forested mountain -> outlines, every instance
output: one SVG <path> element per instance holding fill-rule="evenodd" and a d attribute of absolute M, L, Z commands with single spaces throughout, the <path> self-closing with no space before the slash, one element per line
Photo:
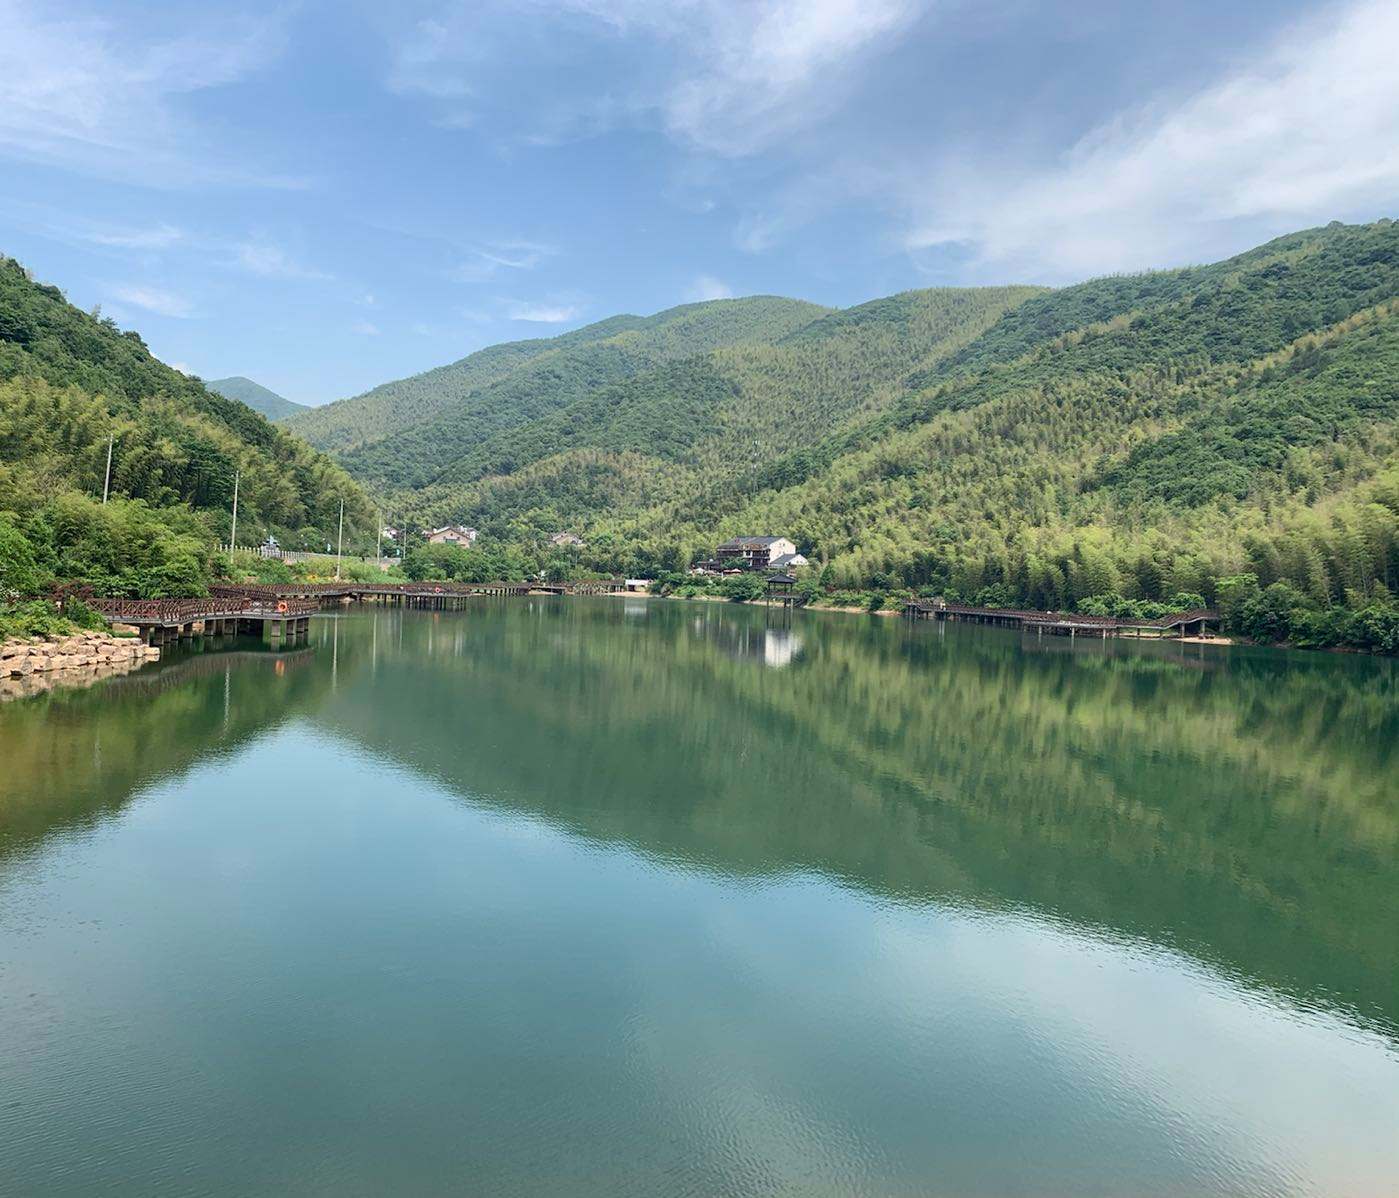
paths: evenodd
<path fill-rule="evenodd" d="M 248 537 L 278 530 L 320 540 L 320 530 L 334 529 L 342 497 L 350 526 L 371 529 L 373 514 L 362 491 L 339 466 L 239 402 L 224 397 L 152 357 L 138 334 L 71 306 L 57 288 L 36 283 L 17 262 L 0 256 L 0 533 L 13 550 L 22 536 L 48 576 L 82 579 L 110 593 L 187 594 L 206 583 L 214 545 L 228 535 L 235 474 L 240 473 L 240 528 Z M 110 503 L 100 504 L 109 442 L 112 446 Z"/>
<path fill-rule="evenodd" d="M 790 447 L 815 443 L 832 428 L 856 422 L 894 402 L 909 372 L 931 367 L 993 325 L 1002 314 L 1038 292 L 1030 288 L 984 288 L 910 292 L 824 316 L 772 342 L 729 346 L 667 364 L 616 383 L 590 389 L 548 415 L 485 437 L 469 446 L 422 492 L 429 511 L 449 511 L 462 506 L 465 489 L 486 478 L 496 500 L 485 505 L 494 519 L 528 517 L 531 509 L 509 501 L 494 480 L 502 476 L 531 478 L 529 468 L 566 454 L 560 465 L 586 460 L 587 453 L 640 454 L 669 490 L 747 480 Z M 556 502 L 534 517 L 534 524 L 565 523 L 617 508 L 615 503 L 575 510 Z M 482 504 L 475 493 L 465 502 Z"/>
<path fill-rule="evenodd" d="M 278 421 L 308 410 L 306 406 L 287 399 L 250 379 L 242 376 L 233 376 L 228 378 L 210 381 L 206 380 L 204 384 L 208 389 L 226 397 L 243 403 L 272 421 Z"/>
<path fill-rule="evenodd" d="M 508 374 L 492 395 L 516 400 L 511 421 L 482 420 L 441 410 L 430 436 L 445 452 L 419 456 L 412 430 L 349 464 L 400 489 L 422 519 L 466 519 L 499 539 L 529 543 L 562 526 L 585 533 L 584 566 L 650 572 L 684 564 L 730 534 L 791 534 L 834 586 L 919 587 L 982 600 L 1059 607 L 1196 594 L 1216 603 L 1242 574 L 1262 588 L 1284 581 L 1276 601 L 1361 608 L 1399 588 L 1399 226 L 1387 221 L 1300 231 L 1218 264 L 1096 280 L 1055 291 L 1023 288 L 913 292 L 808 320 L 783 334 L 675 357 L 623 378 L 560 386 L 543 370 L 514 392 Z"/>
<path fill-rule="evenodd" d="M 619 316 L 553 339 L 513 343 L 484 350 L 447 367 L 385 385 L 362 396 L 332 404 L 297 418 L 289 426 L 314 444 L 336 450 L 357 477 L 393 487 L 420 487 L 430 483 L 484 438 L 547 415 L 603 386 L 614 384 L 661 365 L 724 346 L 770 342 L 820 317 L 828 310 L 803 302 L 769 296 L 685 305 L 647 317 Z"/>

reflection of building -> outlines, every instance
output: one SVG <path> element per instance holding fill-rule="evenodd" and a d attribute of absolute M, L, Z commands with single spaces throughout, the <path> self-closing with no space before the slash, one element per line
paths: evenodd
<path fill-rule="evenodd" d="M 787 537 L 756 536 L 733 538 L 719 545 L 716 551 L 716 559 L 725 566 L 737 566 L 749 569 L 766 569 L 774 566 L 776 559 L 787 559 L 788 563 L 797 553 L 797 546 Z"/>
<path fill-rule="evenodd" d="M 737 659 L 761 662 L 765 667 L 777 669 L 788 666 L 797 658 L 804 646 L 801 633 L 789 626 L 774 627 L 732 622 L 722 617 L 714 618 L 705 616 L 696 618 L 692 627 L 697 634 L 717 644 L 726 654 Z"/>
<path fill-rule="evenodd" d="M 429 543 L 453 545 L 466 548 L 474 544 L 479 534 L 478 530 L 457 525 L 450 525 L 435 529 L 425 534 Z"/>
<path fill-rule="evenodd" d="M 790 664 L 798 654 L 802 646 L 802 639 L 796 631 L 790 628 L 768 628 L 764 630 L 763 661 L 768 668 L 782 668 Z"/>

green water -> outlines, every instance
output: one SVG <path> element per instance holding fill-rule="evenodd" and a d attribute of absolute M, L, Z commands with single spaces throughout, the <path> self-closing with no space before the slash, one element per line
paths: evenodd
<path fill-rule="evenodd" d="M 1393 661 L 1195 647 L 1022 640 L 1016 633 L 885 620 L 621 599 L 488 601 L 464 614 L 361 612 L 314 622 L 309 652 L 190 655 L 99 686 L 0 706 L 0 1194 L 633 1195 L 1376 1195 L 1395 1193 L 1399 1159 L 1399 684 Z"/>

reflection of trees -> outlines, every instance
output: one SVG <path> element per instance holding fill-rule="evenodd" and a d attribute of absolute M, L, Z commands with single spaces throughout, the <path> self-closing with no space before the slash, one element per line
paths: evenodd
<path fill-rule="evenodd" d="M 713 605 L 652 603 L 642 620 L 613 600 L 522 600 L 483 604 L 463 614 L 372 612 L 315 624 L 310 657 L 214 655 L 0 708 L 0 853 L 114 808 L 145 785 L 190 769 L 210 754 L 242 750 L 261 732 L 300 713 L 467 796 L 546 818 L 576 833 L 702 867 L 758 877 L 815 869 L 882 896 L 1030 907 L 1195 952 L 1243 975 L 1399 1024 L 1391 897 L 1399 888 L 1399 810 L 1391 783 L 1399 762 L 1399 710 L 1392 662 L 1246 651 L 1208 654 L 1183 669 L 1180 646 L 1096 644 L 1079 651 L 1024 652 L 1015 633 L 806 613 L 792 623 L 802 647 L 780 671 L 735 645 L 765 645 L 766 613 Z"/>
<path fill-rule="evenodd" d="M 0 788 L 0 863 L 6 855 L 55 830 L 103 817 L 150 783 L 182 774 L 214 755 L 230 753 L 284 720 L 323 685 L 311 653 L 224 652 L 184 657 L 104 680 L 85 690 L 57 690 L 0 708 L 0 757 L 7 778 Z"/>
<path fill-rule="evenodd" d="M 785 671 L 754 670 L 733 644 L 761 642 L 762 615 L 722 607 L 698 620 L 694 605 L 656 605 L 644 631 L 606 604 L 570 603 L 550 616 L 501 608 L 488 625 L 406 623 L 408 654 L 380 660 L 378 696 L 343 690 L 325 716 L 338 728 L 465 793 L 493 798 L 564 823 L 581 833 L 736 872 L 820 868 L 883 894 L 1019 903 L 1188 949 L 1280 985 L 1395 1010 L 1384 980 L 1397 963 L 1381 895 L 1395 892 L 1399 818 L 1390 786 L 1399 738 L 1393 668 L 1386 663 L 1243 652 L 1206 658 L 1214 668 L 1181 668 L 1179 646 L 1094 645 L 1079 653 L 1024 653 L 1014 634 L 815 616 L 797 619 L 804 650 Z M 436 636 L 431 663 L 418 649 Z"/>

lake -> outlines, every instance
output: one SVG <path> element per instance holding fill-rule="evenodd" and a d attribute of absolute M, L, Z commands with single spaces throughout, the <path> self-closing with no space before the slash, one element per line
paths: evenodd
<path fill-rule="evenodd" d="M 0 705 L 0 1193 L 19 1195 L 533 1195 L 1366 1196 L 1393 1193 L 1399 1165 L 1399 679 L 1395 661 L 1220 647 L 1028 639 L 999 629 L 629 598 L 486 600 L 461 614 L 358 610 L 313 621 L 309 650 L 182 653 L 125 678 Z"/>

